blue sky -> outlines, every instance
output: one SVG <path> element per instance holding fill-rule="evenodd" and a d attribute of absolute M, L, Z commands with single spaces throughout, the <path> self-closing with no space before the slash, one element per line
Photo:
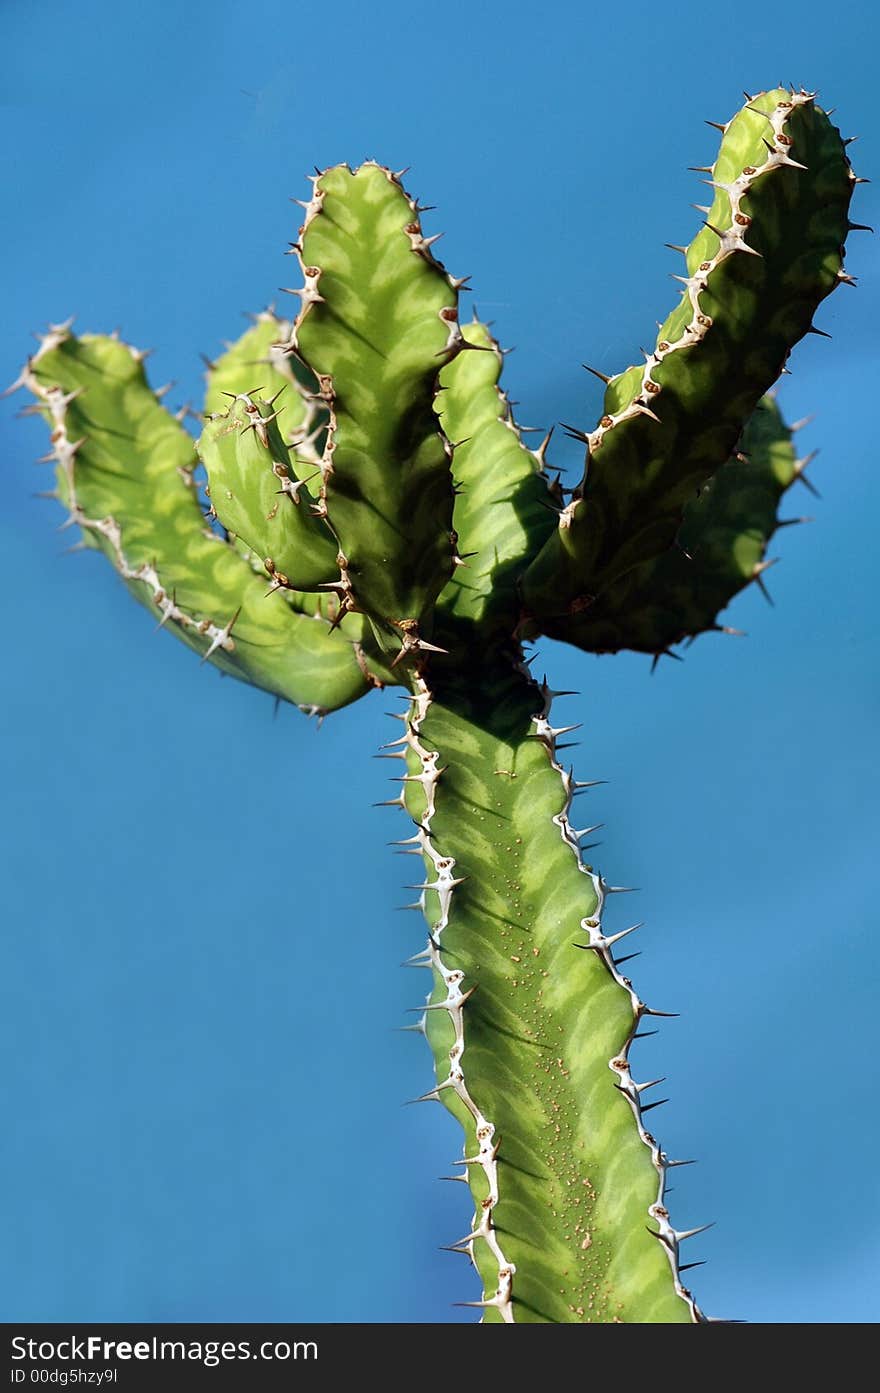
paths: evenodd
<path fill-rule="evenodd" d="M 381 695 L 331 719 L 322 728 L 203 668 L 152 624 L 97 557 L 65 555 L 52 506 L 31 497 L 49 482 L 30 462 L 46 448 L 39 423 L 14 419 L 14 405 L 0 416 L 5 466 L 0 598 L 8 666 L 0 689 L 4 967 L 0 1016 L 13 1122 L 0 1168 L 10 1224 L 0 1305 L 7 1319 L 125 1319 L 450 1321 L 473 1318 L 450 1303 L 475 1295 L 464 1263 L 436 1249 L 463 1231 L 460 1187 L 437 1184 L 460 1142 L 442 1109 L 399 1106 L 427 1086 L 430 1061 L 418 1038 L 393 1033 L 424 984 L 396 966 L 422 939 L 415 916 L 397 916 L 399 866 L 384 849 L 396 815 L 374 811 L 385 769 L 369 758 L 388 730 Z M 151 5 L 6 1 L 0 22 L 5 58 L 1 184 L 8 200 L 3 379 L 15 377 L 34 329 L 75 312 L 80 329 L 121 329 L 134 344 L 155 347 L 153 381 L 176 380 L 172 402 L 201 397 L 199 351 L 212 353 L 292 275 L 284 251 L 312 165 L 374 157 L 410 172 L 451 271 L 472 276 L 475 302 L 508 346 L 507 382 L 525 424 L 594 420 L 599 388 L 578 366 L 625 367 L 672 303 L 674 259 L 662 244 L 690 240 L 702 189 L 686 166 L 711 162 L 715 137 L 702 120 L 725 120 L 749 91 L 787 80 L 822 90 L 867 176 L 880 167 L 875 61 L 879 21 L 864 5 L 798 6 L 796 21 L 747 0 L 713 18 L 703 5 L 605 7 L 512 3 L 301 7 L 288 3 Z M 671 1152 L 700 1158 L 679 1177 L 672 1214 L 681 1227 L 717 1220 L 692 1256 L 709 1258 L 693 1287 L 709 1312 L 767 1322 L 876 1321 L 880 1283 L 876 1111 L 871 1102 L 877 983 L 877 463 L 877 241 L 856 233 L 847 264 L 862 288 L 838 292 L 817 317 L 835 342 L 812 338 L 798 348 L 781 399 L 791 418 L 817 412 L 801 439 L 822 452 L 811 473 L 824 497 L 791 502 L 817 522 L 781 536 L 772 611 L 755 592 L 728 613 L 748 639 L 705 639 L 655 674 L 636 656 L 600 659 L 541 645 L 554 685 L 580 689 L 569 718 L 584 721 L 580 776 L 610 779 L 594 804 L 606 825 L 601 865 L 612 880 L 636 884 L 649 932 L 636 977 L 644 995 L 684 1014 L 644 1046 L 644 1064 L 670 1077 L 660 1136 Z M 876 184 L 858 190 L 855 220 L 877 222 Z M 576 468 L 577 450 L 560 446 L 556 460 Z"/>

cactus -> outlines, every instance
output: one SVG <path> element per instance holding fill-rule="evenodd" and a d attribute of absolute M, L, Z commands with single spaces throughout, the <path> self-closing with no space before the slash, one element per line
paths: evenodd
<path fill-rule="evenodd" d="M 459 281 L 437 261 L 399 176 L 373 162 L 318 173 L 294 250 L 304 277 L 295 321 L 265 311 L 209 370 L 199 442 L 148 386 L 141 354 L 113 337 L 75 336 L 69 324 L 50 327 L 19 379 L 50 426 L 58 497 L 86 545 L 102 551 L 153 617 L 217 668 L 320 717 L 385 685 L 402 688 L 399 728 L 379 754 L 398 763 L 399 791 L 384 805 L 407 812 L 413 826 L 396 847 L 414 859 L 413 905 L 429 922 L 428 944 L 412 961 L 431 970 L 432 989 L 412 1028 L 427 1035 L 437 1075 L 423 1097 L 448 1106 L 465 1131 L 458 1171 L 473 1200 L 451 1249 L 470 1255 L 484 1293 L 473 1304 L 486 1322 L 696 1322 L 705 1318 L 685 1282 L 681 1246 L 697 1231 L 676 1230 L 664 1201 L 671 1159 L 649 1129 L 655 1080 L 634 1080 L 631 1046 L 663 1012 L 647 1004 L 622 969 L 636 924 L 612 931 L 605 906 L 620 890 L 584 859 L 594 827 L 575 827 L 574 801 L 591 787 L 564 764 L 566 726 L 555 724 L 553 689 L 532 677 L 523 646 L 544 633 L 595 653 L 632 649 L 658 657 L 720 624 L 719 617 L 744 585 L 760 584 L 782 496 L 806 468 L 770 391 L 825 295 L 852 280 L 842 269 L 854 177 L 841 136 L 810 92 L 778 89 L 751 99 L 726 126 L 708 179 L 715 199 L 685 256 L 683 290 L 644 364 L 607 379 L 603 414 L 592 431 L 571 430 L 586 446 L 585 476 L 567 498 L 542 447 L 526 448 L 500 384 L 503 353 L 484 324 L 459 322 Z"/>

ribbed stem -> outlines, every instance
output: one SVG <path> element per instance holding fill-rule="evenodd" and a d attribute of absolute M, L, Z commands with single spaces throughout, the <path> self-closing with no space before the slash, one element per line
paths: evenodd
<path fill-rule="evenodd" d="M 628 1049 L 649 1009 L 613 963 L 615 935 L 603 928 L 606 900 L 613 890 L 581 857 L 569 810 L 581 788 L 559 764 L 549 714 L 552 692 L 533 683 L 521 663 L 499 654 L 482 662 L 470 685 L 460 671 L 448 677 L 438 664 L 419 683 L 398 745 L 407 762 L 403 797 L 418 827 L 408 845 L 424 854 L 426 874 L 418 889 L 432 932 L 423 960 L 434 969 L 435 982 L 424 1023 L 437 1065 L 436 1096 L 461 1120 L 465 1132 L 464 1167 L 476 1203 L 473 1224 L 453 1245 L 471 1253 L 483 1282 L 485 1319 L 550 1322 L 593 1321 L 688 1322 L 700 1315 L 677 1275 L 679 1235 L 670 1225 L 662 1195 L 669 1162 L 643 1124 L 640 1087 L 629 1074 Z"/>

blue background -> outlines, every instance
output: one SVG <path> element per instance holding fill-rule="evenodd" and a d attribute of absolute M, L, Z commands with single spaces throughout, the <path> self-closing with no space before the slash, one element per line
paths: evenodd
<path fill-rule="evenodd" d="M 429 1084 L 429 1059 L 421 1039 L 392 1032 L 426 983 L 396 965 L 423 942 L 417 916 L 392 914 L 402 876 L 384 841 L 404 833 L 395 813 L 373 811 L 388 769 L 369 757 L 390 728 L 381 694 L 317 726 L 200 666 L 137 608 L 98 557 L 61 555 L 72 534 L 52 532 L 61 515 L 30 493 L 51 483 L 30 461 L 47 447 L 40 422 L 14 419 L 18 397 L 2 415 L 2 838 L 4 934 L 2 1054 L 12 1093 L 1 1180 L 10 1231 L 0 1308 L 5 1319 L 470 1321 L 450 1303 L 477 1295 L 465 1261 L 436 1250 L 465 1230 L 466 1194 L 435 1181 L 459 1149 L 457 1130 L 439 1106 L 400 1107 Z M 862 3 L 774 12 L 749 0 L 714 15 L 704 4 L 587 7 L 571 4 L 252 3 L 40 4 L 5 3 L 3 15 L 4 378 L 15 377 L 32 330 L 76 312 L 80 329 L 121 329 L 138 346 L 155 346 L 152 381 L 176 380 L 172 404 L 201 397 L 199 350 L 212 354 L 294 274 L 283 256 L 312 165 L 373 156 L 410 173 L 452 272 L 473 275 L 476 304 L 508 346 L 507 382 L 525 424 L 594 421 L 600 390 L 578 364 L 622 369 L 673 301 L 676 258 L 662 244 L 690 240 L 704 190 L 685 166 L 711 162 L 716 136 L 701 120 L 726 120 L 749 91 L 787 80 L 822 89 L 867 176 L 878 169 L 877 20 Z M 611 780 L 590 805 L 607 825 L 600 863 L 611 880 L 641 886 L 639 915 L 649 922 L 636 980 L 647 999 L 684 1014 L 641 1048 L 645 1074 L 669 1074 L 672 1095 L 658 1127 L 669 1151 L 701 1160 L 677 1176 L 673 1216 L 679 1227 L 718 1220 L 688 1256 L 712 1259 L 692 1280 L 708 1312 L 759 1321 L 869 1321 L 880 1315 L 880 1237 L 874 1073 L 877 993 L 877 242 L 855 233 L 848 263 L 864 288 L 836 293 L 817 317 L 836 342 L 811 338 L 797 349 L 781 397 L 790 419 L 818 411 L 800 441 L 823 452 L 811 472 L 824 500 L 798 490 L 785 511 L 818 515 L 816 525 L 780 534 L 771 611 L 755 589 L 728 613 L 749 639 L 706 638 L 651 678 L 644 658 L 598 659 L 541 646 L 554 685 L 581 689 L 564 714 L 586 722 L 579 773 Z M 876 220 L 876 192 L 857 191 L 855 219 Z M 555 459 L 576 469 L 578 449 L 559 446 Z"/>

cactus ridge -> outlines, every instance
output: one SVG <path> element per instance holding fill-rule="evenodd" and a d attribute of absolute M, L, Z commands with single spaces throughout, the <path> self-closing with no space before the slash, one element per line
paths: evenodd
<path fill-rule="evenodd" d="M 469 1254 L 476 1267 L 474 1244 L 481 1240 L 490 1255 L 490 1267 L 494 1269 L 492 1294 L 471 1305 L 495 1310 L 504 1323 L 514 1322 L 511 1292 L 515 1268 L 505 1255 L 492 1217 L 499 1198 L 498 1140 L 494 1123 L 486 1117 L 473 1097 L 465 1078 L 465 1006 L 474 988 L 463 988 L 464 973 L 457 966 L 447 967 L 442 958 L 442 934 L 448 925 L 456 887 L 463 883 L 455 874 L 456 860 L 436 847 L 432 827 L 437 786 L 442 773 L 438 766 L 438 753 L 422 743 L 421 728 L 432 702 L 431 689 L 417 677 L 415 694 L 406 724 L 406 734 L 393 744 L 405 746 L 411 757 L 403 787 L 410 781 L 418 785 L 420 806 L 416 834 L 409 840 L 422 855 L 430 882 L 419 887 L 419 907 L 426 912 L 426 893 L 436 895 L 437 907 L 424 957 L 425 965 L 432 968 L 438 985 L 437 1000 L 428 999 L 420 1023 L 426 1035 L 425 1022 L 430 1011 L 444 1011 L 452 1028 L 453 1040 L 447 1051 L 448 1072 L 422 1100 L 439 1099 L 443 1091 L 451 1088 L 468 1118 L 467 1134 L 474 1136 L 474 1155 L 463 1153 L 465 1170 L 478 1166 L 482 1179 L 478 1192 L 478 1203 L 470 1233 L 452 1246 Z M 406 762 L 406 752 L 398 756 Z"/>
<path fill-rule="evenodd" d="M 458 563 L 438 600 L 438 637 L 445 646 L 454 641 L 456 621 L 478 628 L 482 643 L 512 632 L 518 616 L 518 578 L 525 564 L 552 532 L 560 500 L 544 471 L 544 445 L 536 452 L 524 445 L 509 400 L 500 385 L 504 354 L 489 329 L 477 319 L 461 328 L 465 343 L 485 351 L 460 353 L 440 371 L 441 391 L 435 403 L 447 438 L 455 441 L 454 464 L 456 493 L 453 520 L 459 550 Z"/>
<path fill-rule="evenodd" d="M 339 578 L 336 586 L 344 609 L 368 612 L 395 661 L 426 650 L 433 601 L 452 572 L 456 552 L 452 521 L 451 447 L 433 411 L 440 367 L 459 351 L 463 342 L 458 323 L 457 285 L 430 252 L 431 239 L 423 237 L 416 205 L 390 170 L 370 162 L 353 171 L 340 165 L 317 177 L 296 250 L 303 269 L 302 307 L 291 338 L 291 348 L 317 376 L 321 398 L 329 410 L 328 434 L 322 461 L 321 503 L 339 546 Z"/>
<path fill-rule="evenodd" d="M 669 315 L 645 364 L 608 380 L 604 412 L 595 430 L 582 436 L 588 448 L 585 475 L 559 520 L 559 527 L 523 575 L 523 597 L 531 628 L 579 645 L 577 620 L 620 576 L 674 546 L 686 502 L 736 450 L 737 441 L 756 404 L 784 369 L 791 346 L 811 329 L 814 310 L 827 293 L 852 280 L 841 267 L 854 179 L 840 134 L 815 103 L 813 94 L 780 89 L 753 99 L 724 129 L 722 144 L 709 181 L 716 193 L 702 229 L 686 252 L 687 271 L 680 305 Z"/>

